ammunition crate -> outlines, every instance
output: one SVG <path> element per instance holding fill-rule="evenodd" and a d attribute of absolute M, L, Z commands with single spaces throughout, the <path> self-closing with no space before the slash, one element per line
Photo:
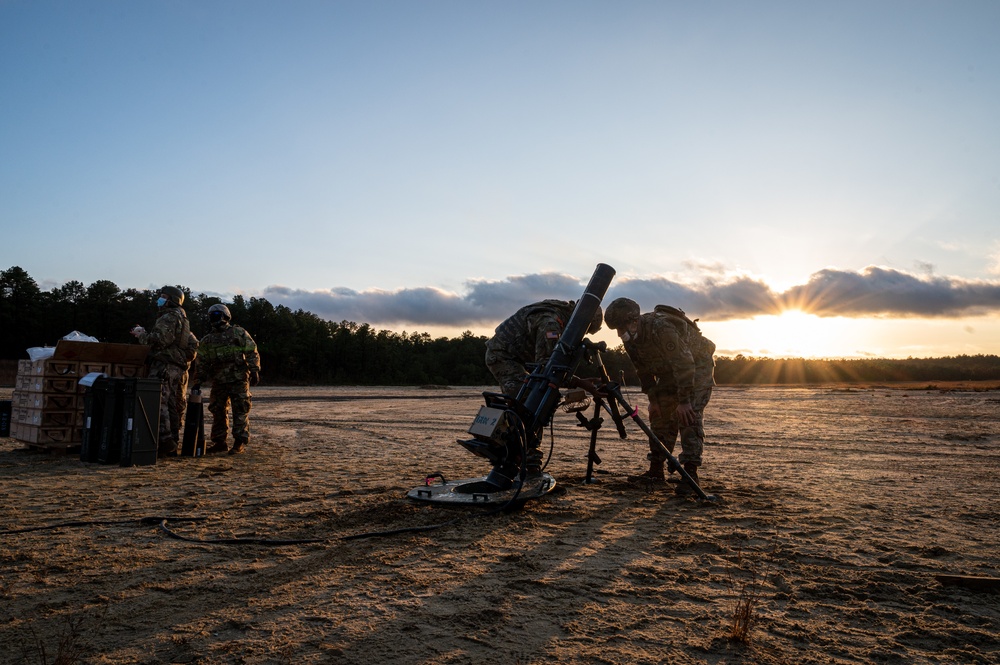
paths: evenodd
<path fill-rule="evenodd" d="M 71 379 L 78 377 L 78 369 L 79 363 L 75 361 L 56 359 L 48 359 L 40 362 L 44 362 L 43 376 L 48 377 L 68 377 Z"/>
<path fill-rule="evenodd" d="M 64 395 L 65 394 L 74 394 L 78 392 L 78 380 L 76 377 L 70 378 L 51 378 L 47 377 L 43 379 L 42 392 L 47 393 Z"/>
<path fill-rule="evenodd" d="M 12 395 L 12 407 L 16 409 L 19 408 L 34 408 L 34 399 L 37 393 L 16 389 Z"/>
<path fill-rule="evenodd" d="M 31 409 L 43 409 L 57 411 L 70 411 L 78 408 L 78 396 L 75 392 L 71 394 L 55 393 L 47 393 L 19 392 L 15 391 L 14 396 L 14 403 L 22 408 Z"/>
<path fill-rule="evenodd" d="M 97 373 L 110 374 L 112 366 L 112 363 L 80 362 L 79 365 L 79 369 L 78 373 L 81 378 L 91 373 Z"/>
<path fill-rule="evenodd" d="M 37 360 L 20 360 L 11 403 L 10 429 L 12 437 L 36 446 L 46 446 L 50 451 L 65 450 L 73 444 L 79 444 L 83 437 L 86 390 L 78 381 L 87 374 L 98 373 L 137 378 L 144 375 L 148 348 L 140 345 L 114 344 L 61 340 L 56 346 L 51 357 Z"/>
<path fill-rule="evenodd" d="M 27 443 L 38 444 L 70 444 L 75 442 L 79 442 L 79 430 L 75 428 L 63 427 L 47 427 L 28 425 L 21 423 L 15 424 L 16 430 L 16 438 Z"/>
<path fill-rule="evenodd" d="M 41 377 L 36 377 L 30 374 L 18 374 L 15 380 L 15 390 L 27 392 L 41 392 L 42 388 L 42 381 Z"/>
<path fill-rule="evenodd" d="M 32 361 L 19 360 L 18 374 L 27 375 L 38 377 L 76 377 L 78 374 L 79 363 L 77 361 L 58 358 L 49 358 Z"/>
<path fill-rule="evenodd" d="M 145 376 L 145 365 L 125 364 L 119 363 L 117 364 L 113 364 L 110 373 L 112 378 L 141 378 Z"/>
<path fill-rule="evenodd" d="M 36 427 L 53 428 L 77 428 L 82 427 L 83 419 L 83 412 L 78 410 L 62 411 L 56 411 L 40 409 L 16 409 L 15 420 L 20 424 L 31 425 Z"/>
<path fill-rule="evenodd" d="M 40 410 L 66 412 L 78 410 L 80 406 L 79 395 L 75 392 L 70 394 L 62 393 L 50 393 L 32 392 L 21 390 L 14 390 L 11 402 L 13 410 Z"/>

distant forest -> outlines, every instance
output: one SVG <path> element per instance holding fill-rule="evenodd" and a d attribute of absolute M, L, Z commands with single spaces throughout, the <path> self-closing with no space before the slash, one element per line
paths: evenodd
<path fill-rule="evenodd" d="M 236 323 L 247 329 L 257 342 L 262 358 L 263 384 L 336 385 L 491 385 L 494 381 L 484 364 L 486 338 L 467 331 L 457 338 L 432 338 L 428 333 L 378 330 L 365 323 L 327 321 L 309 312 L 273 305 L 265 299 L 236 297 L 228 306 Z M 13 267 L 0 273 L 0 385 L 13 385 L 17 359 L 27 358 L 27 347 L 54 346 L 60 338 L 76 330 L 105 342 L 136 343 L 128 331 L 138 323 L 148 328 L 155 322 L 157 290 L 120 289 L 113 282 L 102 280 L 87 286 L 75 280 L 46 292 L 22 268 Z M 797 384 L 843 382 L 951 381 L 1000 380 L 1000 357 L 992 355 L 896 359 L 774 359 L 739 356 L 717 356 L 716 380 L 720 384 Z M 184 306 L 196 336 L 208 332 L 207 309 L 221 300 L 180 287 L 186 294 Z M 638 381 L 621 346 L 601 354 L 604 363 L 613 379 L 623 376 L 630 386 Z M 593 376 L 594 369 L 584 367 L 578 373 Z"/>

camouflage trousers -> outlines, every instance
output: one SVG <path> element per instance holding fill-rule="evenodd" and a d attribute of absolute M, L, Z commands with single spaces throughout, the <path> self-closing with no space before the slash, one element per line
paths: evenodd
<path fill-rule="evenodd" d="M 228 412 L 230 405 L 232 412 L 232 431 L 234 440 L 248 442 L 250 437 L 249 416 L 251 408 L 251 395 L 248 382 L 245 380 L 232 382 L 213 382 L 207 409 L 212 415 L 212 424 L 210 434 L 210 438 L 213 443 L 225 443 L 229 432 Z"/>
<path fill-rule="evenodd" d="M 521 388 L 527 375 L 527 371 L 523 363 L 498 350 L 488 348 L 485 357 L 486 366 L 498 382 L 501 392 L 511 397 L 515 397 Z"/>
<path fill-rule="evenodd" d="M 677 458 L 681 464 L 691 463 L 701 467 L 704 441 L 703 413 L 712 395 L 712 385 L 696 388 L 692 403 L 695 413 L 695 424 L 681 427 L 677 412 L 679 401 L 673 391 L 658 391 L 654 388 L 649 392 L 650 406 L 650 429 L 672 454 L 679 433 L 682 453 Z M 649 460 L 663 461 L 667 458 L 657 444 L 650 439 Z M 659 409 L 653 408 L 654 403 Z"/>
<path fill-rule="evenodd" d="M 149 375 L 153 378 L 160 378 L 161 385 L 158 448 L 159 452 L 172 452 L 177 450 L 180 430 L 186 408 L 186 388 L 188 381 L 187 368 L 171 364 L 153 364 L 150 368 Z"/>

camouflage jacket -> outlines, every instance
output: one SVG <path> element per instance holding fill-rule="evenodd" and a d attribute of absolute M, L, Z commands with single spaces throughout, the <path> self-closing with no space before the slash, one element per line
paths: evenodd
<path fill-rule="evenodd" d="M 541 363 L 548 359 L 575 307 L 575 301 L 545 300 L 521 308 L 496 328 L 494 337 L 487 342 L 487 348 L 527 363 Z"/>
<path fill-rule="evenodd" d="M 695 322 L 687 318 L 682 311 L 664 306 L 657 306 L 654 311 L 640 316 L 638 338 L 623 345 L 636 368 L 644 393 L 663 391 L 674 394 L 680 402 L 691 401 L 696 389 L 714 386 L 714 343 L 703 336 Z"/>
<path fill-rule="evenodd" d="M 239 326 L 227 325 L 223 328 L 213 331 L 203 336 L 200 343 L 198 358 L 198 370 L 199 382 L 211 381 L 220 383 L 246 381 L 251 372 L 260 373 L 260 359 L 256 344 L 248 332 Z"/>
<path fill-rule="evenodd" d="M 198 346 L 197 339 L 191 334 L 190 327 L 185 310 L 179 307 L 168 307 L 157 319 L 152 330 L 139 334 L 138 339 L 141 343 L 151 346 L 149 356 L 151 363 L 171 364 L 187 368 Z M 192 338 L 194 342 L 194 349 L 190 349 Z"/>

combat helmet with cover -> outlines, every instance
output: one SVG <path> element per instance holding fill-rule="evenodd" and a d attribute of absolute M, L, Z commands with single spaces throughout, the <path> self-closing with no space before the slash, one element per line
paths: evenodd
<path fill-rule="evenodd" d="M 626 328 L 631 321 L 639 317 L 640 313 L 640 307 L 636 302 L 628 298 L 621 297 L 616 299 L 610 303 L 604 313 L 604 321 L 611 329 L 620 330 Z"/>
<path fill-rule="evenodd" d="M 531 313 L 547 309 L 554 310 L 560 313 L 562 326 L 565 326 L 568 322 L 576 308 L 577 302 L 573 300 L 566 301 L 551 299 L 547 299 L 529 306 Z M 595 334 L 601 329 L 604 319 L 602 309 L 598 306 L 588 326 L 588 334 Z"/>
<path fill-rule="evenodd" d="M 182 306 L 185 298 L 183 291 L 176 287 L 167 285 L 160 289 L 160 294 L 166 296 L 169 302 L 177 306 Z"/>
<path fill-rule="evenodd" d="M 226 305 L 219 303 L 211 306 L 208 311 L 209 322 L 213 327 L 217 326 L 221 326 L 231 321 L 231 313 Z"/>

